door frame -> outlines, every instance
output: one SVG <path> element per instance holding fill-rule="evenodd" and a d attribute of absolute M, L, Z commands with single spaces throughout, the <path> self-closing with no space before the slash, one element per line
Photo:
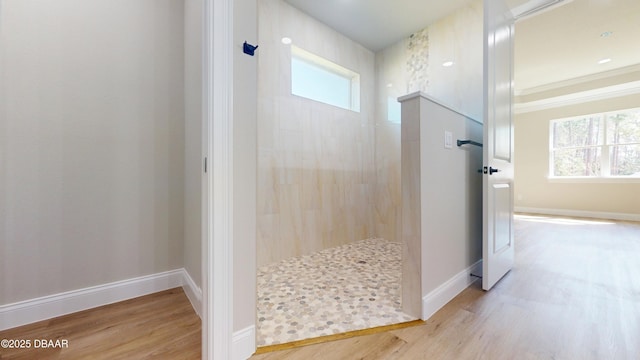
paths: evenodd
<path fill-rule="evenodd" d="M 202 180 L 202 280 L 203 291 L 202 310 L 202 359 L 232 359 L 233 309 L 233 138 L 233 0 L 203 0 L 202 69 L 203 76 L 202 97 L 202 112 L 203 140 L 202 153 L 203 167 L 207 168 Z"/>

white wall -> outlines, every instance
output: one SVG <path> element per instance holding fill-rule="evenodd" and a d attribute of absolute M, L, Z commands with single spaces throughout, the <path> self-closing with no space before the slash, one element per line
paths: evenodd
<path fill-rule="evenodd" d="M 428 101 L 425 108 L 428 127 L 424 133 L 422 154 L 429 154 L 428 160 L 422 162 L 422 175 L 421 180 L 425 191 L 422 195 L 423 247 L 423 274 L 422 278 L 423 296 L 432 291 L 475 263 L 482 258 L 482 175 L 476 171 L 482 167 L 482 149 L 474 146 L 456 147 L 455 139 L 469 139 L 481 142 L 483 134 L 483 125 L 462 115 L 453 113 L 439 104 Z M 444 131 L 451 131 L 453 135 L 453 149 L 445 149 L 443 145 Z"/>
<path fill-rule="evenodd" d="M 170 0 L 64 0 L 50 1 L 20 0 L 3 2 L 0 24 L 0 305 L 183 267 L 184 161 L 183 54 L 183 2 Z"/>
<path fill-rule="evenodd" d="M 427 91 L 428 95 L 445 103 L 477 120 L 482 121 L 483 117 L 483 1 L 475 0 L 450 15 L 429 26 L 429 60 L 430 64 L 428 71 L 429 87 Z M 455 63 L 450 67 L 442 67 L 443 62 L 450 60 Z"/>
<path fill-rule="evenodd" d="M 640 215 L 640 180 L 581 182 L 555 182 L 549 180 L 549 124 L 551 120 L 583 115 L 634 108 L 640 104 L 640 94 L 624 96 L 517 114 L 515 116 L 515 202 L 516 210 L 543 212 L 550 210 L 568 215 L 582 213 L 598 217 L 611 217 L 623 219 L 638 219 Z"/>
<path fill-rule="evenodd" d="M 423 94 L 416 93 L 403 98 L 402 105 L 402 217 L 403 265 L 403 311 L 416 316 L 423 316 L 423 297 L 428 298 L 433 291 L 446 284 L 482 258 L 482 175 L 476 171 L 482 167 L 482 148 L 469 146 L 455 147 L 455 139 L 482 140 L 483 132 L 481 124 L 434 101 Z M 454 143 L 452 148 L 445 148 L 443 143 L 444 131 L 452 131 Z"/>
<path fill-rule="evenodd" d="M 184 76 L 185 88 L 184 95 L 185 117 L 185 160 L 184 199 L 185 203 L 184 222 L 184 267 L 198 287 L 202 288 L 201 252 L 202 236 L 202 192 L 201 185 L 203 173 L 202 147 L 202 22 L 203 0 L 185 0 L 184 69 Z"/>

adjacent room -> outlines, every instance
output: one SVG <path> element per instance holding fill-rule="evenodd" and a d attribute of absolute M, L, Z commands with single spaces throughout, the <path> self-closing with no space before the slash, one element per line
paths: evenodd
<path fill-rule="evenodd" d="M 617 0 L 612 2 L 592 1 L 568 1 L 549 11 L 516 22 L 515 75 L 515 129 L 516 135 L 515 210 L 522 212 L 640 221 L 640 89 L 640 52 L 635 51 L 638 43 L 640 3 L 632 0 Z"/>

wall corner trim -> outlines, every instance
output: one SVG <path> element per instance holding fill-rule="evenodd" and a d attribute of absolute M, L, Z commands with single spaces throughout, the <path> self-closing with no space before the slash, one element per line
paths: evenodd
<path fill-rule="evenodd" d="M 423 310 L 422 319 L 427 320 L 456 296 L 478 279 L 469 275 L 472 274 L 480 274 L 482 271 L 482 260 L 478 261 L 454 276 L 423 297 Z"/>
<path fill-rule="evenodd" d="M 202 290 L 195 283 L 190 275 L 187 270 L 183 268 L 182 271 L 182 287 L 192 306 L 197 315 L 202 319 Z"/>
<path fill-rule="evenodd" d="M 252 325 L 238 331 L 233 332 L 232 343 L 232 360 L 245 360 L 251 357 L 255 353 L 256 349 L 256 327 Z"/>
<path fill-rule="evenodd" d="M 201 293 L 183 268 L 160 273 L 74 290 L 27 300 L 0 306 L 0 331 L 44 320 L 130 299 L 186 285 L 185 292 L 189 296 L 190 291 L 195 298 L 188 297 L 197 314 L 202 307 Z"/>

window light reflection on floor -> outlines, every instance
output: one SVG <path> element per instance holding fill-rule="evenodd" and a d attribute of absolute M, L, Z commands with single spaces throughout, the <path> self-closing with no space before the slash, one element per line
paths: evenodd
<path fill-rule="evenodd" d="M 612 225 L 616 223 L 604 220 L 592 220 L 572 218 L 566 218 L 547 216 L 525 215 L 520 214 L 516 214 L 513 218 L 524 221 L 538 222 L 554 224 L 573 225 Z"/>

